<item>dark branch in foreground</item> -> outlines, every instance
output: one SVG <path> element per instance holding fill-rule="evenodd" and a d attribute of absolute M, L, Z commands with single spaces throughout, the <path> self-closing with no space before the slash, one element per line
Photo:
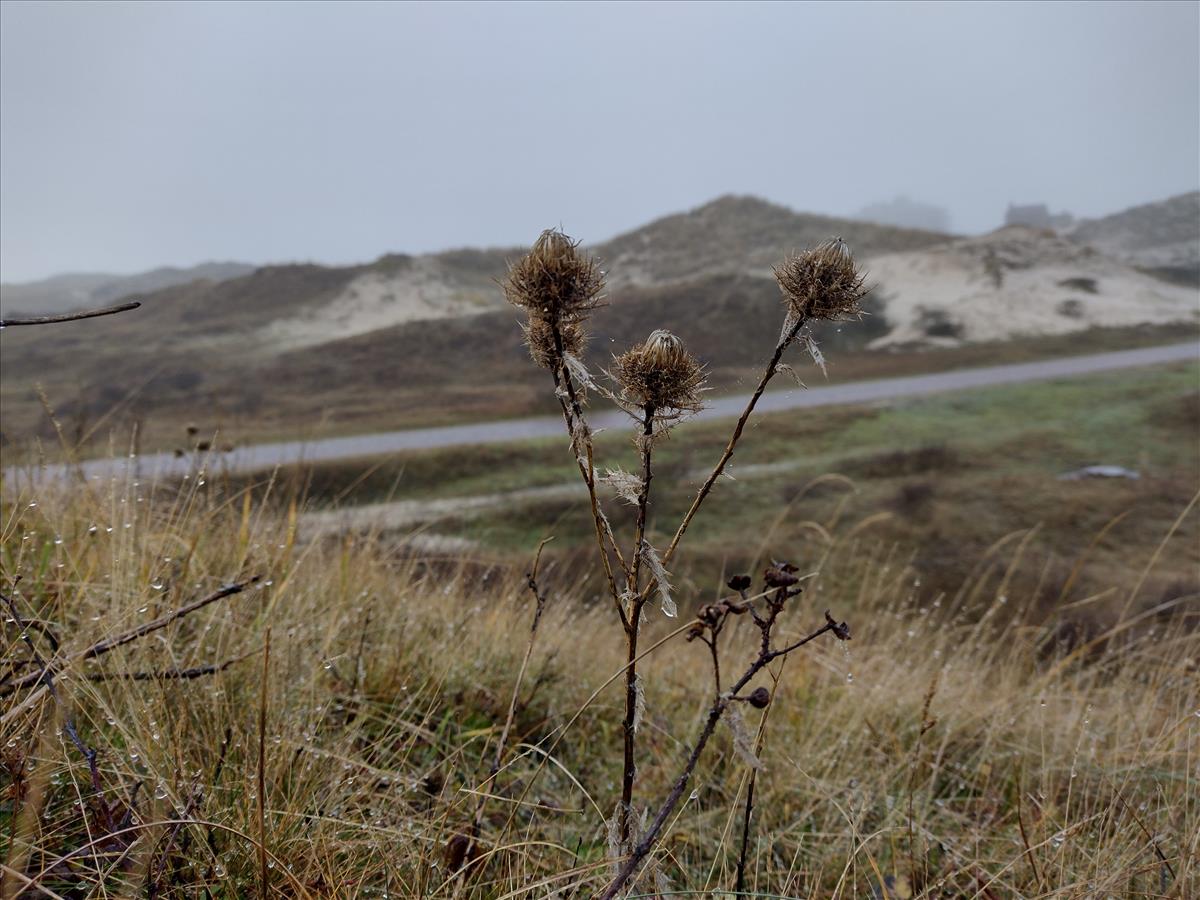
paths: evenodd
<path fill-rule="evenodd" d="M 0 328 L 33 325 L 40 325 L 61 323 L 111 315 L 140 308 L 141 302 L 133 301 L 118 305 L 58 315 L 11 319 L 0 319 Z"/>
<path fill-rule="evenodd" d="M 55 674 L 69 663 L 99 657 L 117 648 L 163 628 L 175 621 L 212 603 L 240 593 L 259 580 L 260 576 L 256 576 L 239 583 L 229 584 L 214 592 L 149 622 L 114 637 L 98 641 L 82 651 L 49 661 L 44 670 L 30 673 L 0 686 L 0 696 L 5 696 L 17 690 L 43 683 L 47 675 Z"/>
<path fill-rule="evenodd" d="M 118 680 L 140 681 L 155 680 L 190 680 L 223 671 L 231 666 L 248 658 L 251 654 L 247 654 L 226 660 L 218 664 L 209 664 L 185 669 L 177 668 L 155 671 L 113 672 L 90 673 L 86 676 L 87 680 L 95 682 Z"/>
<path fill-rule="evenodd" d="M 25 623 L 13 599 L 5 595 L 0 594 L 20 632 L 21 639 L 28 646 L 36 664 L 41 669 L 36 678 L 44 683 L 61 712 L 63 719 L 63 727 L 71 741 L 87 762 L 93 788 L 98 796 L 102 791 L 97 764 L 97 751 L 83 742 L 79 735 L 70 712 L 63 703 L 54 682 L 51 667 L 42 657 L 26 630 Z"/>

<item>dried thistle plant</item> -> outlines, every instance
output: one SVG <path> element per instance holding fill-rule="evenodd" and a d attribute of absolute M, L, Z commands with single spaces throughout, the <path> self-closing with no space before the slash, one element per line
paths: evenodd
<path fill-rule="evenodd" d="M 584 321 L 600 303 L 605 278 L 593 259 L 579 251 L 578 244 L 559 231 L 545 231 L 526 256 L 511 266 L 504 288 L 509 301 L 529 313 L 523 328 L 533 360 L 551 371 L 580 473 L 586 483 L 607 585 L 626 639 L 625 694 L 621 796 L 610 824 L 610 844 L 617 870 L 603 897 L 613 897 L 653 860 L 647 860 L 670 813 L 675 809 L 706 742 L 726 712 L 737 751 L 753 769 L 760 765 L 736 704 L 745 703 L 761 710 L 771 699 L 762 687 L 742 697 L 739 693 L 762 668 L 828 631 L 848 640 L 847 627 L 827 616 L 827 623 L 807 638 L 779 650 L 772 647 L 772 630 L 786 600 L 800 591 L 794 567 L 781 564 L 765 572 L 763 593 L 748 598 L 749 577 L 730 583 L 741 597 L 704 607 L 695 623 L 678 631 L 709 645 L 716 694 L 707 721 L 676 784 L 649 827 L 641 822 L 634 799 L 637 758 L 636 738 L 645 714 L 647 684 L 637 671 L 639 640 L 645 605 L 656 592 L 666 616 L 677 614 L 668 564 L 693 517 L 724 470 L 763 391 L 782 365 L 782 355 L 811 321 L 853 318 L 866 289 L 845 243 L 838 238 L 785 260 L 775 271 L 788 309 L 782 332 L 757 387 L 735 425 L 727 447 L 693 501 L 665 552 L 660 554 L 647 539 L 647 517 L 654 474 L 652 464 L 654 439 L 702 408 L 705 368 L 673 333 L 661 329 L 615 358 L 610 376 L 618 388 L 612 391 L 594 382 L 580 358 L 585 342 Z M 585 388 L 613 402 L 638 423 L 635 439 L 642 469 L 638 475 L 611 468 L 604 477 L 596 477 L 592 440 L 582 401 Z M 721 689 L 719 638 L 727 619 L 747 613 L 761 633 L 761 652 L 729 691 Z M 623 554 L 595 488 L 598 481 L 611 485 L 619 498 L 636 507 L 635 534 L 627 553 Z M 821 360 L 814 341 L 806 334 L 806 343 L 815 361 Z"/>

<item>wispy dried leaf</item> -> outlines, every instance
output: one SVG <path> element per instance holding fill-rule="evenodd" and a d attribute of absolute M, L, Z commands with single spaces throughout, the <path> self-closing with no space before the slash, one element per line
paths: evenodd
<path fill-rule="evenodd" d="M 732 703 L 727 709 L 724 715 L 723 720 L 729 728 L 733 737 L 733 747 L 735 752 L 748 767 L 757 770 L 762 770 L 763 764 L 754 751 L 754 741 L 738 706 Z"/>
<path fill-rule="evenodd" d="M 791 377 L 799 388 L 806 388 L 806 386 L 792 366 L 785 363 L 780 363 L 777 367 L 777 371 L 785 374 Z"/>
<path fill-rule="evenodd" d="M 810 355 L 813 361 L 821 370 L 823 374 L 827 376 L 826 365 L 825 359 L 817 343 L 811 333 L 804 336 L 807 351 Z"/>
<path fill-rule="evenodd" d="M 632 727 L 635 734 L 639 731 L 646 709 L 646 700 L 643 679 L 639 676 L 635 676 L 634 683 L 635 701 Z"/>
<path fill-rule="evenodd" d="M 657 552 L 649 542 L 643 540 L 640 550 L 641 557 L 651 575 L 660 599 L 660 605 L 663 613 L 669 617 L 676 617 L 678 613 L 676 605 L 671 595 L 672 587 L 670 583 L 669 576 L 659 557 Z"/>
<path fill-rule="evenodd" d="M 639 502 L 640 496 L 643 489 L 643 483 L 641 478 L 618 467 L 614 469 L 607 469 L 605 474 L 598 479 L 613 488 L 620 498 L 631 505 L 636 506 Z"/>

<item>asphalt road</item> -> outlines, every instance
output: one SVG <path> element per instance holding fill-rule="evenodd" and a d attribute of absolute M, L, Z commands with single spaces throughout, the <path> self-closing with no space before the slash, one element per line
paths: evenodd
<path fill-rule="evenodd" d="M 85 461 L 75 469 L 89 479 L 120 473 L 132 462 L 140 478 L 179 476 L 200 466 L 212 471 L 251 472 L 301 462 L 319 462 L 382 455 L 402 451 L 515 441 L 564 435 L 561 417 L 539 417 L 294 442 L 271 443 L 241 447 L 227 453 L 213 453 L 206 459 L 160 454 L 143 455 L 135 459 L 99 459 Z M 806 388 L 780 389 L 767 392 L 759 401 L 756 412 L 776 412 L 830 405 L 850 405 L 929 395 L 959 390 L 1048 380 L 1200 358 L 1200 345 L 1193 342 L 1025 363 Z M 715 397 L 697 419 L 709 419 L 737 416 L 744 407 L 749 395 Z M 595 428 L 624 427 L 628 420 L 621 412 L 612 411 L 593 414 L 588 419 Z M 68 470 L 60 465 L 40 470 L 43 476 L 62 477 Z M 791 383 L 784 374 L 775 383 Z"/>

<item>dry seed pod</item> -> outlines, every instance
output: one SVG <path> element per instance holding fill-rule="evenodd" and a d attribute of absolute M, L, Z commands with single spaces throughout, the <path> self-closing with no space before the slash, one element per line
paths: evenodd
<path fill-rule="evenodd" d="M 509 302 L 551 322 L 582 318 L 600 304 L 604 283 L 604 275 L 594 258 L 579 250 L 579 244 L 560 231 L 548 230 L 542 233 L 527 254 L 511 265 L 503 286 Z"/>
<path fill-rule="evenodd" d="M 763 576 L 765 584 L 771 588 L 778 588 L 789 587 L 798 583 L 801 579 L 796 575 L 797 567 L 791 564 L 775 562 L 775 564 L 766 568 Z"/>
<path fill-rule="evenodd" d="M 747 698 L 747 702 L 753 707 L 757 709 L 762 709 L 768 706 L 771 700 L 771 696 L 769 690 L 764 687 L 759 687 L 752 692 Z"/>
<path fill-rule="evenodd" d="M 858 272 L 849 248 L 840 238 L 835 238 L 787 259 L 773 270 L 791 314 L 801 320 L 835 320 L 849 318 L 860 314 L 859 302 L 867 292 L 863 275 Z"/>
<path fill-rule="evenodd" d="M 579 250 L 578 243 L 560 231 L 548 230 L 542 233 L 527 254 L 511 265 L 503 286 L 508 302 L 527 311 L 528 321 L 523 328 L 532 359 L 541 367 L 552 368 L 560 364 L 562 354 L 579 355 L 586 339 L 582 321 L 600 304 L 604 283 L 604 276 L 595 259 Z"/>
<path fill-rule="evenodd" d="M 644 343 L 632 348 L 617 358 L 614 365 L 614 374 L 621 385 L 625 396 L 642 406 L 664 411 L 694 412 L 701 408 L 700 395 L 705 379 L 703 367 L 684 347 L 679 338 L 665 330 L 655 330 Z"/>

